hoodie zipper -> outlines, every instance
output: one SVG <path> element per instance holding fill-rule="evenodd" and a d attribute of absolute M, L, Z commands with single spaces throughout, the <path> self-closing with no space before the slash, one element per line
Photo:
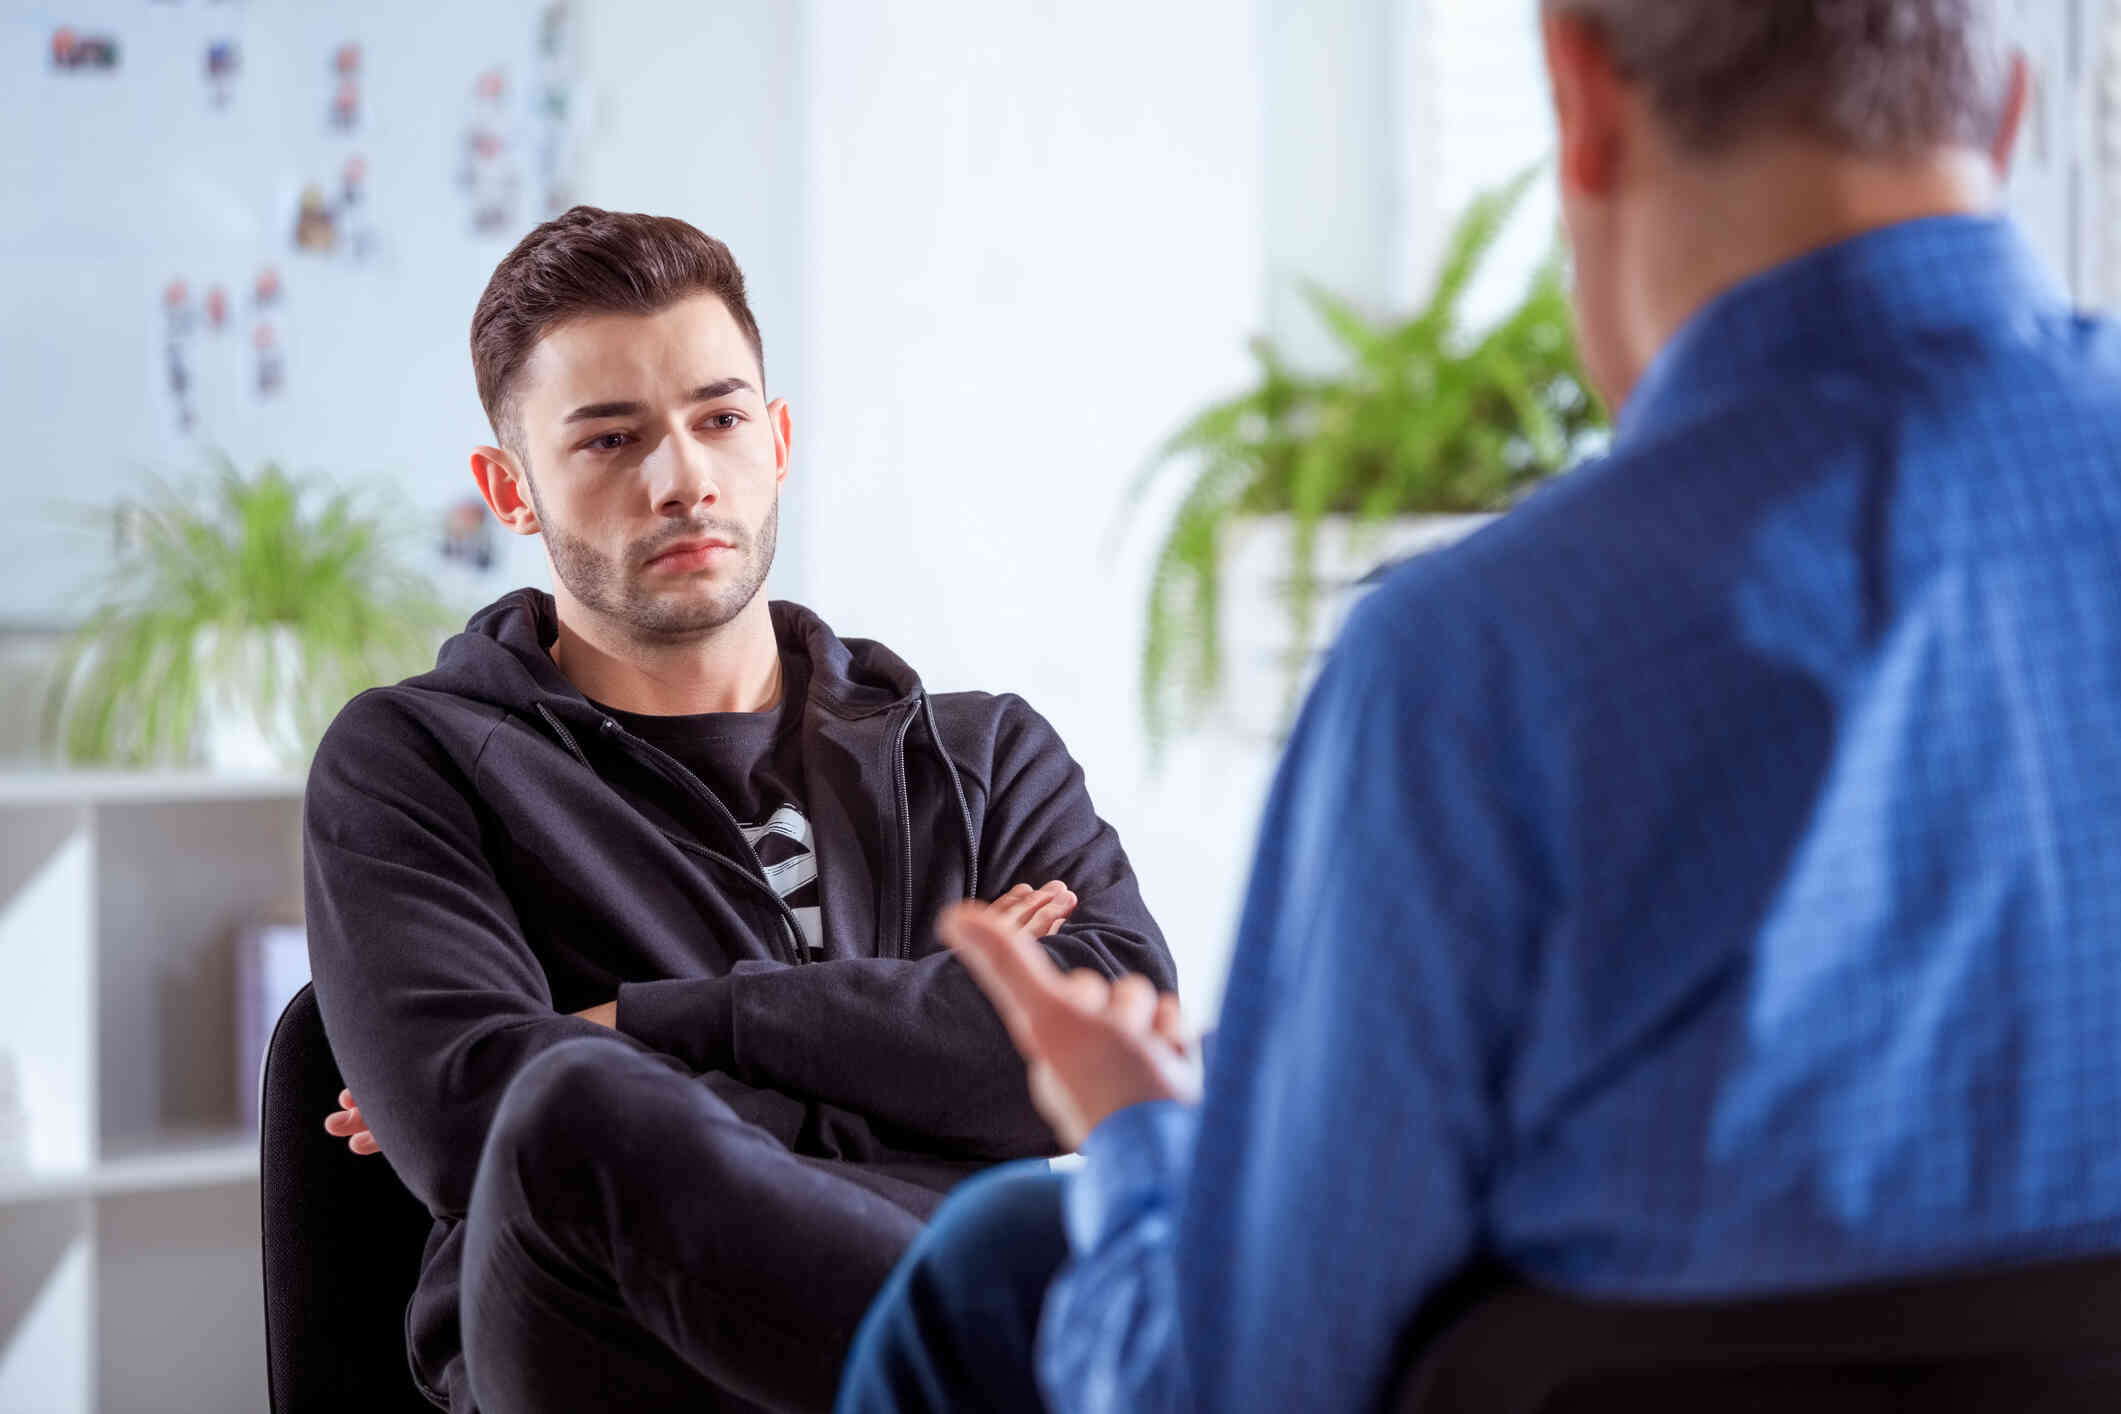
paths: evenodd
<path fill-rule="evenodd" d="M 792 909 L 773 887 L 746 841 L 746 863 L 698 842 L 671 835 L 677 843 L 737 873 L 773 903 L 779 913 L 788 944 L 789 965 L 802 965 L 806 959 L 802 933 Z M 741 827 L 728 807 L 687 768 L 652 743 L 635 738 L 611 718 L 599 718 L 603 730 L 619 738 L 628 749 L 636 747 L 647 753 L 660 774 L 675 781 L 716 812 L 738 838 L 743 838 Z M 579 762 L 600 778 L 571 730 L 541 702 L 534 707 Z"/>
<path fill-rule="evenodd" d="M 910 957 L 913 898 L 913 850 L 906 752 L 906 740 L 919 709 L 917 703 L 906 715 L 894 734 L 894 771 L 902 847 L 900 934 L 896 956 L 903 960 Z"/>

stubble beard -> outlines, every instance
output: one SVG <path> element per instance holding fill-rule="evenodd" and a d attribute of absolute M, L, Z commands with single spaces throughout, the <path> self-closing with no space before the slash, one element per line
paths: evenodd
<path fill-rule="evenodd" d="M 769 573 L 777 549 L 778 495 L 755 535 L 731 520 L 700 519 L 674 524 L 628 545 L 620 557 L 607 556 L 588 541 L 552 523 L 538 507 L 539 520 L 556 577 L 580 605 L 643 639 L 666 641 L 710 634 L 736 618 L 756 598 Z M 705 585 L 685 581 L 657 591 L 642 582 L 640 568 L 647 560 L 680 541 L 710 536 L 730 542 L 741 561 L 731 576 Z"/>

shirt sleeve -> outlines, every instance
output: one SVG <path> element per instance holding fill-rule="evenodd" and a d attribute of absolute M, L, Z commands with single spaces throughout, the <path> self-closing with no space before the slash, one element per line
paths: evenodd
<path fill-rule="evenodd" d="M 1481 702 L 1500 670 L 1464 630 L 1419 631 L 1420 617 L 1378 594 L 1362 606 L 1311 696 L 1277 777 L 1263 822 L 1202 1106 L 1143 1106 L 1112 1116 L 1092 1137 L 1067 1206 L 1072 1258 L 1049 1293 L 1038 1345 L 1041 1383 L 1055 1412 L 1373 1408 L 1389 1389 L 1403 1336 L 1423 1302 L 1472 1255 L 1497 1150 L 1506 1039 L 1525 989 L 1528 943 L 1543 895 L 1536 832 L 1519 812 L 1537 793 L 1515 746 L 1520 730 Z"/>
<path fill-rule="evenodd" d="M 1068 1182 L 1063 1217 L 1074 1260 L 1050 1290 L 1042 1313 L 1036 1353 L 1038 1379 L 1053 1414 L 1082 1410 L 1177 1414 L 1191 1407 L 1179 1345 L 1173 1245 L 1176 1231 L 1174 1203 L 1196 1135 L 1197 1108 L 1170 1101 L 1133 1106 L 1110 1117 L 1084 1141 L 1085 1164 Z"/>

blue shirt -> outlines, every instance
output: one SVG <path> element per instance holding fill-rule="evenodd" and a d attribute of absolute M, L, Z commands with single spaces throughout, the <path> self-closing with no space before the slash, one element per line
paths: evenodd
<path fill-rule="evenodd" d="M 1040 1330 L 1039 1376 L 1055 1410 L 1357 1410 L 1382 1397 L 1406 1322 L 1447 1276 L 1477 1255 L 1577 1292 L 1691 1297 L 1764 1291 L 2121 1247 L 2121 342 L 2109 325 L 2074 317 L 2006 223 L 1952 216 L 1877 230 L 1774 269 L 1715 298 L 1664 349 L 1623 411 L 1611 449 L 1465 543 L 1398 569 L 1353 615 L 1304 710 L 1267 804 L 1203 1106 L 1135 1106 L 1098 1128 L 1066 1202 L 1073 1258 L 1050 1292 Z"/>

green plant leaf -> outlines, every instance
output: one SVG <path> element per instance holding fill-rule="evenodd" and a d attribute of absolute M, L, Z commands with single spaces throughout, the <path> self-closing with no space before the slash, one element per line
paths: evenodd
<path fill-rule="evenodd" d="M 419 671 L 450 624 L 433 589 L 395 562 L 379 516 L 362 510 L 352 493 L 296 478 L 271 462 L 249 477 L 217 453 L 202 485 L 178 488 L 156 478 L 139 508 L 137 553 L 110 575 L 96 608 L 66 645 L 45 709 L 46 735 L 74 762 L 143 764 L 191 759 L 210 692 L 227 695 L 264 721 L 289 708 L 305 745 L 312 745 L 343 702 L 362 687 Z M 292 662 L 259 647 L 258 634 L 281 634 L 291 646 Z"/>
<path fill-rule="evenodd" d="M 1134 480 L 1125 504 L 1135 508 L 1163 476 L 1185 467 L 1193 476 L 1151 564 L 1141 682 L 1144 719 L 1155 744 L 1211 707 L 1222 689 L 1218 610 L 1228 526 L 1241 516 L 1287 516 L 1292 522 L 1289 572 L 1280 588 L 1293 646 L 1286 676 L 1292 702 L 1319 604 L 1316 561 L 1319 531 L 1329 515 L 1351 515 L 1363 526 L 1401 514 L 1503 510 L 1538 479 L 1559 472 L 1603 414 L 1588 389 L 1576 350 L 1563 256 L 1558 247 L 1537 267 L 1515 307 L 1476 337 L 1460 328 L 1460 303 L 1540 172 L 1535 165 L 1472 201 L 1449 233 L 1430 297 L 1400 320 L 1375 320 L 1342 296 L 1311 284 L 1300 291 L 1343 354 L 1338 370 L 1324 374 L 1294 372 L 1267 338 L 1251 341 L 1258 374 L 1252 386 L 1194 413 L 1156 451 Z"/>

